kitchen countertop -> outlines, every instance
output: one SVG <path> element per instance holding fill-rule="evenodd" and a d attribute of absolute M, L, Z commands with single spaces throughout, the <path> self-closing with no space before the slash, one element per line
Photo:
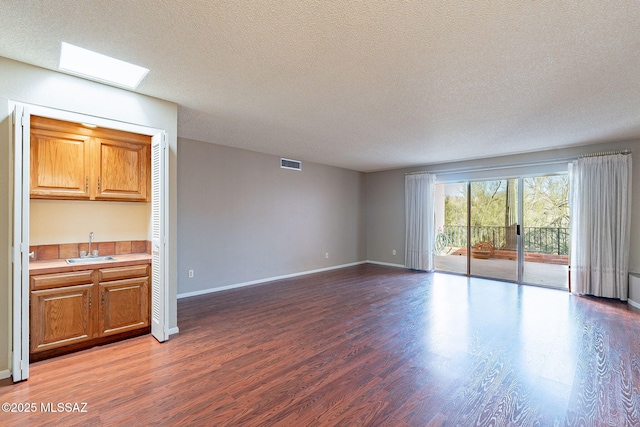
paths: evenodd
<path fill-rule="evenodd" d="M 136 253 L 138 254 L 111 255 L 116 259 L 108 261 L 88 262 L 76 264 L 70 264 L 66 263 L 65 259 L 58 259 L 43 261 L 33 261 L 29 262 L 29 271 L 30 275 L 36 275 L 54 273 L 59 273 L 88 270 L 136 265 L 143 263 L 151 263 L 151 255 L 147 253 Z"/>

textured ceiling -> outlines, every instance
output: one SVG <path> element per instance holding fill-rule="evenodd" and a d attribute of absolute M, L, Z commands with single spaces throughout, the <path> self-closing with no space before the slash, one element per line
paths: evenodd
<path fill-rule="evenodd" d="M 146 67 L 152 70 L 136 91 L 178 103 L 178 136 L 363 171 L 476 158 L 640 137 L 640 0 L 419 1 L 271 0 L 248 1 L 92 0 L 60 1 L 0 0 L 0 56 L 56 70 L 61 40 Z"/>

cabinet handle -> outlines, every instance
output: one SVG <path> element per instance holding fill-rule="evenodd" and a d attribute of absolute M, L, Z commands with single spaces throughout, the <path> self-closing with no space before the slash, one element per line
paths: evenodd
<path fill-rule="evenodd" d="M 102 191 L 101 190 L 100 175 L 98 178 L 98 192 Z"/>
<path fill-rule="evenodd" d="M 85 191 L 88 191 L 88 176 L 86 176 L 85 179 Z"/>
<path fill-rule="evenodd" d="M 104 300 L 105 294 L 103 289 L 102 293 L 102 297 L 101 304 L 104 305 Z"/>
<path fill-rule="evenodd" d="M 89 293 L 89 308 L 93 307 L 92 306 L 92 293 Z"/>

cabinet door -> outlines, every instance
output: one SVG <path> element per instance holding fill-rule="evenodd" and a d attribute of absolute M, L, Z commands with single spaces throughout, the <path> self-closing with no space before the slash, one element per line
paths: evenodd
<path fill-rule="evenodd" d="M 31 132 L 30 167 L 30 193 L 32 198 L 65 199 L 75 199 L 86 200 L 90 198 L 89 178 L 90 174 L 90 137 L 83 135 L 66 132 L 33 128 Z"/>
<path fill-rule="evenodd" d="M 94 284 L 71 286 L 45 290 L 31 291 L 31 300 L 30 319 L 31 325 L 30 348 L 33 353 L 60 347 L 79 342 L 90 340 L 93 336 L 92 304 Z"/>
<path fill-rule="evenodd" d="M 109 138 L 95 138 L 95 145 L 96 149 L 95 166 L 97 177 L 97 192 L 95 196 L 95 200 L 123 200 L 148 201 L 149 191 L 149 168 L 150 146 L 146 144 L 140 144 Z"/>
<path fill-rule="evenodd" d="M 148 277 L 135 278 L 99 283 L 100 299 L 99 322 L 99 336 L 105 336 L 145 327 L 149 326 L 149 281 Z"/>

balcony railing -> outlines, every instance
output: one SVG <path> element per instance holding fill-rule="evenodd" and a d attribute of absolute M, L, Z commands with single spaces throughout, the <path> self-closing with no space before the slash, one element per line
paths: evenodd
<path fill-rule="evenodd" d="M 523 227 L 524 234 L 523 239 L 524 251 L 529 252 L 545 254 L 568 255 L 569 243 L 569 229 L 565 227 Z M 516 230 L 515 226 L 508 227 L 490 226 L 472 226 L 470 232 L 472 245 L 479 242 L 484 241 L 490 242 L 495 249 L 512 250 L 516 250 Z M 445 225 L 443 231 L 453 247 L 466 247 L 467 237 L 467 226 L 461 226 Z"/>

